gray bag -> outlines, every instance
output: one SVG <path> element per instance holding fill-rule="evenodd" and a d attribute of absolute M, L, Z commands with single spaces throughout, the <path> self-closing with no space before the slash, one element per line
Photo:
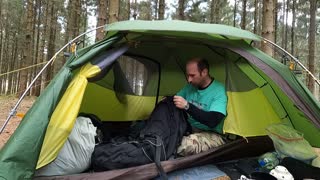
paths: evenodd
<path fill-rule="evenodd" d="M 71 174 L 80 173 L 86 170 L 90 167 L 91 161 L 91 155 L 94 149 L 95 145 L 95 141 L 96 129 L 89 118 L 79 116 L 76 120 L 74 127 L 67 140 L 58 155 L 56 159 L 52 162 L 36 171 L 35 176 L 45 176 L 62 175 L 66 175 Z"/>

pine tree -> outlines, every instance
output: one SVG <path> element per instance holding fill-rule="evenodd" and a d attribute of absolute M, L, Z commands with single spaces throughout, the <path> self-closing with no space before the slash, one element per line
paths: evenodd
<path fill-rule="evenodd" d="M 107 5 L 108 1 L 106 0 L 98 0 L 98 9 L 97 7 L 98 12 L 98 16 L 97 27 L 101 26 L 106 24 L 108 20 L 107 19 Z M 102 40 L 104 37 L 104 29 L 98 29 L 96 32 L 96 41 Z"/>
<path fill-rule="evenodd" d="M 34 3 L 33 5 L 33 0 L 28 0 L 27 2 L 26 21 L 25 40 L 25 47 L 23 50 L 23 57 L 21 65 L 22 68 L 29 67 L 27 66 L 31 65 L 32 59 L 32 38 L 33 31 L 32 33 L 33 21 L 33 9 Z M 21 96 L 25 89 L 26 89 L 28 81 L 28 77 L 30 74 L 28 70 L 24 70 L 20 72 L 19 89 L 19 94 L 17 95 Z"/>
<path fill-rule="evenodd" d="M 273 42 L 274 40 L 274 24 L 273 26 L 274 18 L 273 20 L 274 13 L 274 9 L 273 0 L 264 0 L 263 3 L 263 10 L 262 29 L 262 37 L 263 37 Z M 262 43 L 261 46 L 262 51 L 271 56 L 273 56 L 273 52 L 272 48 L 265 43 Z"/>
<path fill-rule="evenodd" d="M 163 20 L 164 19 L 165 7 L 165 0 L 159 0 L 159 5 L 158 18 L 159 20 Z"/>
<path fill-rule="evenodd" d="M 247 11 L 246 9 L 247 5 L 247 0 L 243 0 L 243 7 L 242 12 L 241 25 L 241 29 L 246 29 L 246 25 Z"/>
<path fill-rule="evenodd" d="M 316 46 L 315 42 L 316 38 L 316 20 L 317 4 L 317 0 L 310 0 L 310 18 L 309 33 L 309 37 L 308 41 L 309 41 L 308 45 L 309 53 L 308 60 L 309 64 L 308 68 L 311 73 L 314 74 L 315 74 L 315 50 Z M 310 91 L 314 94 L 315 94 L 315 82 L 313 78 L 309 75 L 308 78 L 308 87 Z"/>
<path fill-rule="evenodd" d="M 109 1 L 109 20 L 108 18 L 109 24 L 115 22 L 117 22 L 119 19 L 119 0 L 113 0 Z"/>
<path fill-rule="evenodd" d="M 178 5 L 178 19 L 180 20 L 184 20 L 185 18 L 184 12 L 185 8 L 185 0 L 179 0 Z"/>

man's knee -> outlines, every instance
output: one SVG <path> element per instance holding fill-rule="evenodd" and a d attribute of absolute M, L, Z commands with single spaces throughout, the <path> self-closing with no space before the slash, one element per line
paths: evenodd
<path fill-rule="evenodd" d="M 210 132 L 202 132 L 200 133 L 195 133 L 188 136 L 184 136 L 182 140 L 181 144 L 178 149 L 177 153 L 182 156 L 184 156 L 196 154 L 206 151 L 210 149 L 221 145 L 225 143 L 224 142 L 221 136 L 217 134 Z"/>

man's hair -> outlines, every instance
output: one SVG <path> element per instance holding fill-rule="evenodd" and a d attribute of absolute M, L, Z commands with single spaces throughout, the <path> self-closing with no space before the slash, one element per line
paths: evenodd
<path fill-rule="evenodd" d="M 209 64 L 207 60 L 205 58 L 197 57 L 198 58 L 194 58 L 187 63 L 194 62 L 196 62 L 197 63 L 198 71 L 201 72 L 205 69 L 208 69 L 208 74 L 209 72 Z"/>

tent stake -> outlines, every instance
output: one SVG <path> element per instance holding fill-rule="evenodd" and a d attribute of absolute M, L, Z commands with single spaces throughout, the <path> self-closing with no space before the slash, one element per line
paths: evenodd
<path fill-rule="evenodd" d="M 87 31 L 79 35 L 70 41 L 66 44 L 58 51 L 54 54 L 54 55 L 45 65 L 36 76 L 29 85 L 21 96 L 18 101 L 14 107 L 10 112 L 5 122 L 2 126 L 0 130 L 0 134 L 2 133 L 12 116 L 13 116 L 16 114 L 16 110 L 20 104 L 23 99 L 31 88 L 35 82 L 45 69 L 52 63 L 53 63 L 58 54 L 67 47 L 71 44 L 76 40 L 83 36 L 84 35 L 91 32 L 104 27 L 105 26 L 100 26 L 95 28 L 94 28 Z"/>

